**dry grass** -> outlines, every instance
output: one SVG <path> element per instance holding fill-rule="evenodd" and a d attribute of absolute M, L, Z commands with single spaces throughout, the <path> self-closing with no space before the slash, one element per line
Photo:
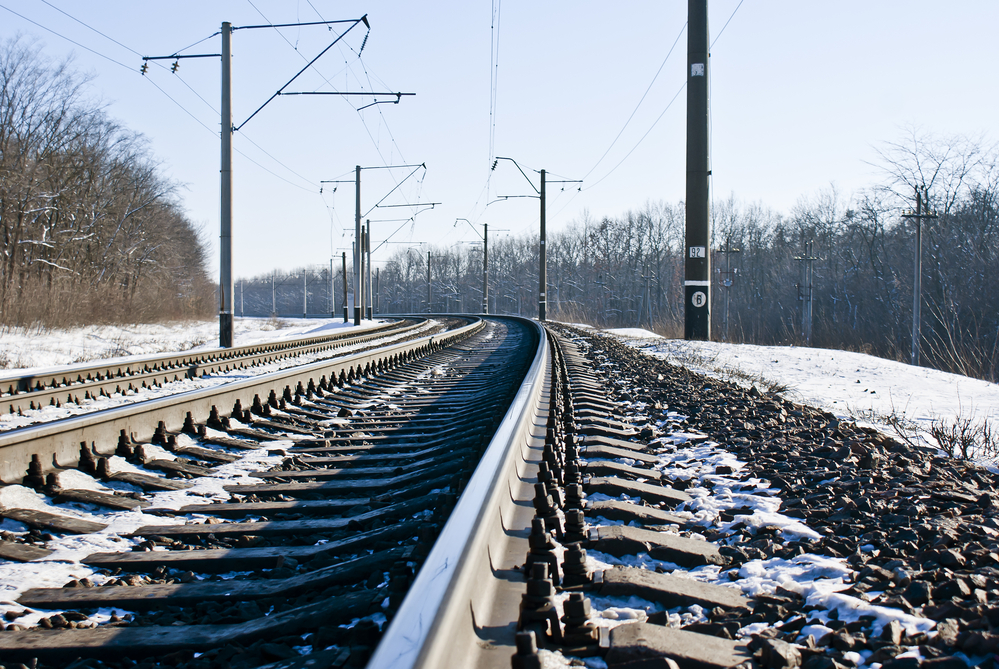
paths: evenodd
<path fill-rule="evenodd" d="M 952 456 L 965 460 L 980 458 L 995 458 L 999 453 L 999 435 L 987 418 L 977 422 L 971 417 L 962 416 L 950 421 L 940 419 L 933 422 L 930 429 L 930 433 L 937 442 L 940 448 Z"/>

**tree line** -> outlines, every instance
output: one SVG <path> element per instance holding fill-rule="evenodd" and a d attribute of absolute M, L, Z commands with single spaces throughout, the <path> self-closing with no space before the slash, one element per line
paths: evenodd
<path fill-rule="evenodd" d="M 87 79 L 72 70 L 68 62 L 54 63 L 46 59 L 38 46 L 20 37 L 0 43 L 0 324 L 60 326 L 108 322 L 136 322 L 169 318 L 202 317 L 213 313 L 216 291 L 206 271 L 205 251 L 192 224 L 186 218 L 176 198 L 175 185 L 162 177 L 142 137 L 116 123 L 87 93 Z"/>
<path fill-rule="evenodd" d="M 999 380 L 999 296 L 992 282 L 999 272 L 999 150 L 981 140 L 933 137 L 911 129 L 902 141 L 883 145 L 878 162 L 883 178 L 847 199 L 832 186 L 782 213 L 761 203 L 742 203 L 731 197 L 712 204 L 712 338 L 767 345 L 806 344 L 807 267 L 811 266 L 811 345 L 860 351 L 909 362 L 913 308 L 915 220 L 904 215 L 915 206 L 914 187 L 925 185 L 935 218 L 922 220 L 922 364 L 994 381 Z M 586 214 L 548 237 L 548 316 L 553 319 L 611 327 L 645 327 L 670 337 L 683 336 L 683 279 L 684 203 L 651 202 L 620 216 L 595 219 Z M 480 312 L 482 300 L 482 247 L 459 246 L 403 248 L 375 267 L 374 300 L 376 313 Z M 489 251 L 489 312 L 536 316 L 538 312 L 538 239 L 537 234 L 491 240 Z M 309 313 L 342 312 L 342 276 L 337 263 L 331 287 L 328 267 L 259 277 L 244 284 L 260 288 L 253 301 L 255 312 L 303 313 L 303 290 L 308 286 Z M 348 265 L 348 286 L 352 294 L 352 270 Z M 428 249 L 430 254 L 429 294 L 427 275 Z"/>
<path fill-rule="evenodd" d="M 914 188 L 925 184 L 935 218 L 922 220 L 922 363 L 939 369 L 999 381 L 999 295 L 993 282 L 999 274 L 999 150 L 980 139 L 935 137 L 910 129 L 901 141 L 885 144 L 879 152 L 880 181 L 846 199 L 833 186 L 781 213 L 761 203 L 743 203 L 731 198 L 713 203 L 712 337 L 756 344 L 805 344 L 806 266 L 811 265 L 811 345 L 860 351 L 909 362 L 913 308 L 915 220 L 903 215 L 915 207 Z M 548 236 L 548 317 L 609 327 L 647 327 L 666 336 L 683 336 L 684 203 L 652 202 L 637 210 L 596 220 L 585 214 L 566 228 Z M 538 315 L 538 237 L 502 238 L 490 244 L 490 312 Z M 431 311 L 481 311 L 481 248 L 431 248 Z M 381 271 L 379 302 L 383 313 L 427 310 L 426 252 L 410 249 L 397 251 Z"/>

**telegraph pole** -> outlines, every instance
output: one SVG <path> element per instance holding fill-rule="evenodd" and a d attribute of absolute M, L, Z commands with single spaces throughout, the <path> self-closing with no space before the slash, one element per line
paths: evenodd
<path fill-rule="evenodd" d="M 923 219 L 936 219 L 937 215 L 929 211 L 928 195 L 927 186 L 915 186 L 916 209 L 914 213 L 910 211 L 903 214 L 903 218 L 915 219 L 916 229 L 914 255 L 913 317 L 911 352 L 911 364 L 917 367 L 920 363 L 921 320 L 921 224 Z"/>
<path fill-rule="evenodd" d="M 688 0 L 688 46 L 686 176 L 685 219 L 685 340 L 710 340 L 710 307 L 711 303 L 709 246 L 711 237 L 709 183 L 710 170 L 709 149 L 709 53 L 707 0 Z"/>
<path fill-rule="evenodd" d="M 233 346 L 233 328 L 232 295 L 233 289 L 232 266 L 232 138 L 233 132 L 231 102 L 231 23 L 223 21 L 221 31 L 222 40 L 221 77 L 221 127 L 220 210 L 220 247 L 221 251 L 220 270 L 220 347 L 228 348 Z"/>

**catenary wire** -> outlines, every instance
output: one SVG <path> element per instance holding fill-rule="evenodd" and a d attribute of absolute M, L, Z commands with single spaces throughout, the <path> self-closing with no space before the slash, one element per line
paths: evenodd
<path fill-rule="evenodd" d="M 609 146 L 589 171 L 584 175 L 583 179 L 585 179 L 595 170 L 608 154 L 615 145 L 631 122 L 646 98 L 665 66 L 675 49 L 687 26 L 685 22 L 663 61 L 646 90 L 621 129 Z"/>

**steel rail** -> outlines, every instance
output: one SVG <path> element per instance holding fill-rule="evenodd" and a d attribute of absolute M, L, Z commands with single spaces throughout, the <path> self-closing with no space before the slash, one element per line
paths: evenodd
<path fill-rule="evenodd" d="M 237 401 L 248 407 L 258 395 L 265 401 L 270 391 L 274 390 L 280 395 L 286 386 L 294 388 L 300 383 L 304 386 L 311 380 L 318 382 L 320 378 L 336 379 L 352 370 L 356 375 L 391 360 L 401 360 L 421 351 L 436 350 L 466 338 L 483 327 L 483 321 L 476 319 L 471 323 L 460 328 L 343 357 L 319 361 L 226 384 L 222 386 L 190 391 L 170 396 L 0 433 L 0 482 L 12 482 L 21 480 L 33 456 L 38 456 L 44 472 L 73 465 L 78 461 L 81 443 L 92 444 L 100 455 L 114 452 L 120 434 L 128 435 L 137 440 L 150 440 L 159 422 L 169 431 L 181 430 L 189 413 L 195 421 L 209 415 L 213 406 L 226 413 Z"/>
<path fill-rule="evenodd" d="M 91 364 L 69 366 L 37 373 L 0 377 L 0 409 L 12 413 L 67 401 L 76 401 L 79 396 L 90 397 L 143 387 L 266 363 L 289 357 L 317 352 L 370 341 L 391 333 L 403 333 L 411 331 L 426 323 L 425 318 L 419 322 L 407 324 L 402 320 L 357 332 L 343 332 L 313 337 L 305 337 L 231 348 L 218 348 L 201 351 L 137 357 L 127 361 L 112 362 L 102 361 Z"/>
<path fill-rule="evenodd" d="M 504 317 L 529 324 L 537 334 L 538 344 L 534 359 L 512 403 L 465 488 L 455 508 L 370 661 L 367 669 L 407 669 L 419 667 L 509 667 L 524 579 L 519 568 L 528 549 L 528 536 L 534 511 L 531 500 L 545 438 L 552 364 L 547 334 L 538 322 L 516 317 Z"/>

